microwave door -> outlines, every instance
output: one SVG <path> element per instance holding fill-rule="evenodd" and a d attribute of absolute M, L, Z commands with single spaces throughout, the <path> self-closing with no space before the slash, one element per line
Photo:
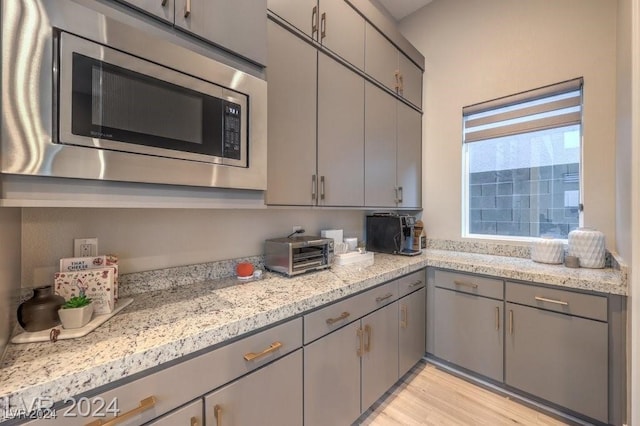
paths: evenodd
<path fill-rule="evenodd" d="M 246 96 L 168 68 L 62 32 L 60 44 L 59 127 L 59 143 L 149 155 L 247 167 Z"/>

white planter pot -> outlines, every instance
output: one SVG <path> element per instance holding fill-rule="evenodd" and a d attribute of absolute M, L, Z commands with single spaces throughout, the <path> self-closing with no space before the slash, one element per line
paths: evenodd
<path fill-rule="evenodd" d="M 62 325 L 65 329 L 69 329 L 80 328 L 86 325 L 91 320 L 94 310 L 93 303 L 80 308 L 63 309 L 59 309 L 58 312 Z"/>
<path fill-rule="evenodd" d="M 603 232 L 588 228 L 579 228 L 570 232 L 568 237 L 569 247 L 569 255 L 575 256 L 579 258 L 580 267 L 591 268 L 604 268 L 605 264 L 605 238 Z"/>
<path fill-rule="evenodd" d="M 564 258 L 564 245 L 561 240 L 549 238 L 541 238 L 534 241 L 531 246 L 531 259 L 536 262 L 552 264 L 559 264 L 563 262 Z"/>

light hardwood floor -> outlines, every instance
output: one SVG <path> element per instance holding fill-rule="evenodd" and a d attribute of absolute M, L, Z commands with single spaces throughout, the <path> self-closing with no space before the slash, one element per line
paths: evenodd
<path fill-rule="evenodd" d="M 567 424 L 502 396 L 477 386 L 437 368 L 433 364 L 420 363 L 412 372 L 403 383 L 396 387 L 365 417 L 355 424 L 370 426 L 453 425 L 547 425 L 563 425 Z"/>

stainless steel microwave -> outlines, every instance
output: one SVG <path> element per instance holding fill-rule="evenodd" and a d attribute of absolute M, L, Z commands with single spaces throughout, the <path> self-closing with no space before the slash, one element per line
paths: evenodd
<path fill-rule="evenodd" d="M 2 5 L 2 173 L 261 190 L 266 189 L 266 80 L 220 62 L 200 43 L 161 24 L 97 2 L 86 1 L 81 4 L 71 0 L 3 0 Z"/>

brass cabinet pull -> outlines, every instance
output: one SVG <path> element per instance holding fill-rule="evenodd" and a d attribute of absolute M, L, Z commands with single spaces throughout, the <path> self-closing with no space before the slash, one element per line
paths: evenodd
<path fill-rule="evenodd" d="M 495 309 L 495 316 L 496 330 L 500 330 L 500 309 L 501 308 L 497 307 Z"/>
<path fill-rule="evenodd" d="M 326 17 L 326 13 L 323 12 L 321 16 L 321 40 L 323 40 L 326 36 L 326 21 L 327 23 Z"/>
<path fill-rule="evenodd" d="M 198 419 L 194 416 L 195 417 L 191 417 L 190 422 L 190 426 L 199 426 L 199 424 Z"/>
<path fill-rule="evenodd" d="M 325 176 L 321 176 L 320 179 L 321 188 L 320 191 L 320 199 L 323 200 L 325 199 Z"/>
<path fill-rule="evenodd" d="M 401 96 L 403 96 L 404 85 L 403 82 L 403 76 L 400 72 L 399 77 L 399 89 L 398 94 Z"/>
<path fill-rule="evenodd" d="M 317 196 L 317 178 L 315 174 L 313 175 L 312 176 L 312 200 L 316 200 Z"/>
<path fill-rule="evenodd" d="M 350 315 L 350 313 L 345 311 L 339 316 L 335 318 L 329 318 L 325 321 L 328 325 L 332 325 L 335 323 L 345 319 L 349 317 Z"/>
<path fill-rule="evenodd" d="M 357 333 L 357 334 L 359 341 L 359 346 L 357 350 L 357 355 L 360 357 L 362 357 L 364 353 L 363 344 L 364 333 L 362 328 L 358 328 Z"/>
<path fill-rule="evenodd" d="M 167 0 L 163 0 L 161 1 L 161 5 L 162 7 L 166 6 L 167 2 Z"/>
<path fill-rule="evenodd" d="M 422 285 L 422 281 L 420 280 L 418 281 L 417 281 L 409 285 L 410 288 L 412 288 Z"/>
<path fill-rule="evenodd" d="M 214 417 L 216 421 L 216 425 L 218 426 L 222 426 L 222 407 L 219 405 L 215 405 L 214 408 Z"/>
<path fill-rule="evenodd" d="M 281 342 L 277 341 L 273 343 L 269 346 L 269 347 L 262 351 L 263 352 L 255 353 L 251 352 L 244 355 L 244 359 L 247 361 L 252 361 L 267 355 L 276 351 L 282 347 L 283 345 Z"/>
<path fill-rule="evenodd" d="M 394 201 L 396 204 L 399 203 L 398 187 L 394 187 L 395 194 Z"/>
<path fill-rule="evenodd" d="M 312 10 L 312 15 L 311 19 L 312 25 L 312 29 L 311 33 L 313 39 L 314 38 L 314 34 L 317 34 L 318 30 L 318 13 L 317 6 L 314 6 Z"/>
<path fill-rule="evenodd" d="M 400 327 L 406 329 L 408 326 L 408 309 L 407 305 L 401 305 L 401 318 Z"/>
<path fill-rule="evenodd" d="M 398 188 L 399 192 L 399 196 L 398 203 L 402 203 L 403 201 L 403 187 L 401 186 L 399 187 Z"/>
<path fill-rule="evenodd" d="M 364 345 L 364 351 L 365 353 L 370 352 L 371 348 L 371 334 L 372 336 L 371 330 L 372 332 L 371 326 L 367 325 L 366 324 L 364 330 L 366 337 L 366 339 Z"/>
<path fill-rule="evenodd" d="M 473 283 L 470 283 L 462 281 L 454 280 L 454 284 L 457 286 L 462 286 L 471 288 L 476 289 L 478 288 L 478 285 Z"/>
<path fill-rule="evenodd" d="M 513 325 L 514 320 L 513 315 L 513 310 L 510 310 L 509 313 L 509 332 L 512 336 L 513 335 L 514 327 L 514 323 Z"/>
<path fill-rule="evenodd" d="M 400 73 L 399 70 L 395 70 L 394 74 L 396 82 L 395 86 L 395 90 L 398 95 L 399 92 L 399 77 Z"/>
<path fill-rule="evenodd" d="M 190 16 L 191 12 L 191 0 L 186 0 L 186 2 L 184 12 L 184 18 L 188 18 Z"/>
<path fill-rule="evenodd" d="M 134 417 L 155 406 L 156 402 L 157 402 L 155 396 L 150 396 L 140 401 L 139 406 L 121 415 L 114 417 L 107 421 L 100 419 L 87 424 L 86 426 L 113 426 L 133 417 Z"/>
<path fill-rule="evenodd" d="M 381 302 L 388 299 L 392 297 L 394 295 L 391 293 L 387 293 L 386 295 L 377 297 L 375 300 L 377 301 L 375 302 Z"/>
<path fill-rule="evenodd" d="M 557 300 L 545 298 L 546 297 L 535 296 L 535 300 L 538 301 L 551 303 L 560 305 L 564 306 L 568 306 L 569 304 L 568 302 Z"/>

